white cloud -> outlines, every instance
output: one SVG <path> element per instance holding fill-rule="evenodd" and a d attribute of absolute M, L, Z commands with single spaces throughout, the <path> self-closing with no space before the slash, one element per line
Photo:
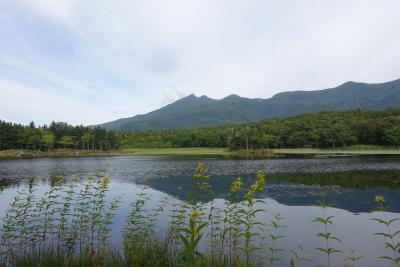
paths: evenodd
<path fill-rule="evenodd" d="M 99 110 L 94 103 L 77 98 L 65 93 L 61 90 L 45 91 L 40 88 L 31 87 L 11 81 L 0 79 L 0 91 L 2 96 L 1 103 L 0 116 L 3 120 L 7 120 L 26 124 L 35 118 L 37 123 L 44 124 L 49 124 L 52 120 L 65 121 L 78 125 L 85 121 L 89 120 L 95 117 L 99 118 L 97 122 L 101 122 L 104 118 L 110 118 L 108 109 Z"/>
<path fill-rule="evenodd" d="M 70 19 L 73 6 L 75 1 L 73 0 L 21 0 L 20 2 L 24 5 L 33 10 L 33 12 L 37 12 L 45 16 L 53 17 L 54 18 L 64 20 L 66 21 Z"/>
<path fill-rule="evenodd" d="M 9 5 L 0 32 L 0 69 L 6 69 L 0 77 L 39 91 L 43 93 L 62 91 L 65 99 L 85 116 L 80 117 L 82 123 L 89 124 L 151 111 L 186 94 L 207 95 L 218 99 L 233 93 L 248 97 L 270 97 L 277 92 L 289 90 L 310 90 L 331 87 L 350 80 L 369 82 L 383 82 L 399 78 L 400 44 L 400 18 L 398 14 L 400 2 L 395 0 L 373 1 L 352 0 L 318 1 L 266 1 L 262 0 L 240 1 L 174 1 L 48 0 L 29 1 L 25 0 L 16 5 Z M 54 113 L 54 120 L 76 121 L 73 115 Z M 21 112 L 15 109 L 11 115 L 0 106 L 0 115 L 18 117 Z M 39 115 L 31 115 L 33 120 L 42 120 Z M 29 32 L 36 31 L 41 34 L 29 36 Z M 52 114 L 52 107 L 42 107 Z M 88 112 L 88 106 L 97 112 Z"/>

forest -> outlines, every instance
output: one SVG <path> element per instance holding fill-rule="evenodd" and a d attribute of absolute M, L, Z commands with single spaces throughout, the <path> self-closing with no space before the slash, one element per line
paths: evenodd
<path fill-rule="evenodd" d="M 64 148 L 88 150 L 108 150 L 118 148 L 117 136 L 115 132 L 102 129 L 98 127 L 94 128 L 79 126 L 72 126 L 63 122 L 52 122 L 49 126 L 45 125 L 36 127 L 33 121 L 28 126 L 2 121 L 0 119 L 0 150 L 17 149 L 45 150 L 50 151 L 57 148 Z"/>
<path fill-rule="evenodd" d="M 73 126 L 63 122 L 53 122 L 49 125 L 37 126 L 32 122 L 27 126 L 0 121 L 0 150 L 15 149 L 50 150 L 57 148 L 64 148 L 90 150 L 107 150 L 123 148 L 177 148 L 200 147 L 226 147 L 232 150 L 243 149 L 298 148 L 335 148 L 361 144 L 366 145 L 393 146 L 400 147 L 400 109 L 388 108 L 388 109 L 372 111 L 364 110 L 333 111 L 310 113 L 289 117 L 268 119 L 257 122 L 204 128 L 156 131 L 145 131 L 123 132 L 110 131 L 97 127 Z"/>
<path fill-rule="evenodd" d="M 372 111 L 366 110 L 331 111 L 325 112 L 307 113 L 296 116 L 268 119 L 253 123 L 182 130 L 130 132 L 117 132 L 120 148 L 144 148 L 148 147 L 155 148 L 178 147 L 227 147 L 233 150 L 238 149 L 290 148 L 331 148 L 344 147 L 358 144 L 371 145 L 400 146 L 400 109 L 388 108 L 388 109 Z"/>

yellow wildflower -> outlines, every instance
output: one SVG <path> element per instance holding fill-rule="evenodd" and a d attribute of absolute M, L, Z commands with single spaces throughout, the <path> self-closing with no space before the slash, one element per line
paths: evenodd
<path fill-rule="evenodd" d="M 259 183 L 261 187 L 265 185 L 266 184 L 266 180 L 265 173 L 261 171 L 257 173 L 257 178 Z"/>
<path fill-rule="evenodd" d="M 196 168 L 195 171 L 195 175 L 194 173 L 193 178 L 199 178 L 208 179 L 209 177 L 207 168 L 206 168 L 204 163 L 199 163 Z"/>
<path fill-rule="evenodd" d="M 377 203 L 381 203 L 385 202 L 385 200 L 383 196 L 381 195 L 376 195 L 374 198 L 375 202 Z"/>
<path fill-rule="evenodd" d="M 258 172 L 257 175 L 257 181 L 254 182 L 250 187 L 250 191 L 254 193 L 257 192 L 261 191 L 263 190 L 263 186 L 266 184 L 266 180 L 265 175 L 263 172 Z"/>
<path fill-rule="evenodd" d="M 194 210 L 190 212 L 189 217 L 190 219 L 194 219 L 200 216 L 201 214 L 201 212 Z"/>
<path fill-rule="evenodd" d="M 233 193 L 235 193 L 239 191 L 242 187 L 243 185 L 243 181 L 242 183 L 241 178 L 238 177 L 231 185 L 230 191 Z"/>
<path fill-rule="evenodd" d="M 106 189 L 107 188 L 110 181 L 110 180 L 109 176 L 105 176 L 101 182 L 101 187 L 102 189 Z"/>

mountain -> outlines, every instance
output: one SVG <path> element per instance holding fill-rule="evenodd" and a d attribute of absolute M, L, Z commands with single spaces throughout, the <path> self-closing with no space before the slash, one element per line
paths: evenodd
<path fill-rule="evenodd" d="M 372 84 L 353 82 L 347 82 L 334 88 L 314 91 L 296 91 L 279 93 L 268 99 L 254 99 L 246 98 L 235 95 L 231 95 L 219 100 L 209 98 L 205 96 L 198 97 L 192 94 L 164 107 L 146 114 L 117 120 L 98 125 L 103 128 L 126 131 L 133 130 L 160 130 L 205 127 L 221 124 L 232 124 L 259 120 L 267 118 L 293 115 L 308 112 L 354 109 L 379 109 L 389 107 L 400 107 L 400 80 L 377 84 Z"/>

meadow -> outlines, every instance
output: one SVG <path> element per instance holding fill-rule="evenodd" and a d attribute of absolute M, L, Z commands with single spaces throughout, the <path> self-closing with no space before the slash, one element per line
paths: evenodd
<path fill-rule="evenodd" d="M 245 158 L 252 157 L 265 158 L 278 157 L 288 155 L 302 155 L 307 156 L 330 155 L 351 155 L 355 156 L 360 155 L 400 155 L 400 150 L 395 148 L 386 146 L 361 145 L 349 146 L 351 147 L 332 149 L 298 148 L 283 148 L 263 149 L 245 150 L 247 149 L 232 150 L 225 148 L 201 147 L 179 148 L 123 148 L 116 150 L 85 150 L 63 149 L 54 149 L 51 151 L 38 151 L 26 149 L 18 150 L 6 150 L 0 151 L 0 159 L 15 158 L 55 157 L 92 157 L 97 156 L 146 155 L 156 155 L 161 156 L 165 155 L 169 156 L 173 155 L 180 156 L 211 156 L 232 157 Z"/>

